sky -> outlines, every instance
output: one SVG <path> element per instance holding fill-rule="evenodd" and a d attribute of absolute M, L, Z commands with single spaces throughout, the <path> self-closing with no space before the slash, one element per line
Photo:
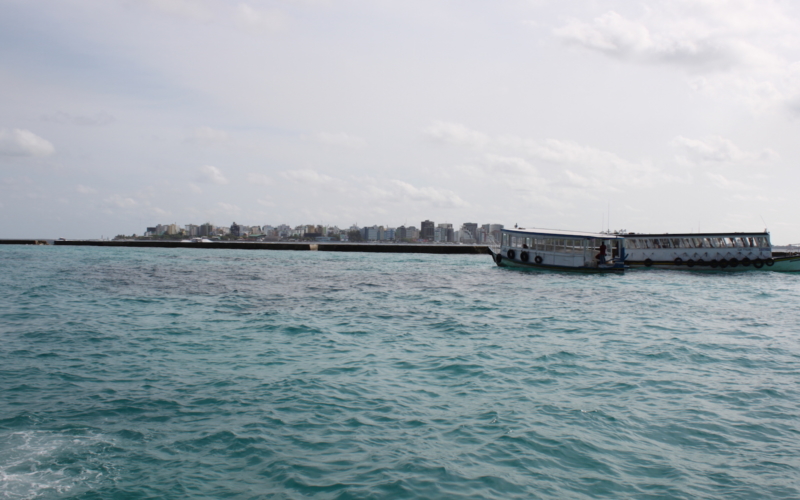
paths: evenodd
<path fill-rule="evenodd" d="M 629 1 L 461 0 L 0 0 L 0 238 L 93 238 L 141 233 L 154 224 L 292 224 L 419 226 L 420 221 L 488 223 L 586 231 L 681 232 L 770 231 L 775 244 L 800 243 L 797 195 L 800 179 L 800 2 L 763 0 Z"/>

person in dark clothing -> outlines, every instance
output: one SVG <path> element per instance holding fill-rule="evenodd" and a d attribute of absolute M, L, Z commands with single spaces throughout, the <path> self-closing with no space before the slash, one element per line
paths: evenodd
<path fill-rule="evenodd" d="M 601 244 L 599 248 L 599 252 L 596 257 L 598 259 L 599 263 L 605 263 L 606 259 L 606 250 L 607 248 L 604 242 L 601 242 Z"/>

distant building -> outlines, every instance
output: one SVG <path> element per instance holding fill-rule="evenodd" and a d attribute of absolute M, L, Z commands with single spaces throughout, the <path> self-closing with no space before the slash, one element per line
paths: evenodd
<path fill-rule="evenodd" d="M 242 237 L 245 232 L 244 228 L 235 222 L 234 221 L 230 227 L 230 235 L 233 237 Z"/>
<path fill-rule="evenodd" d="M 437 226 L 441 229 L 441 239 L 436 241 L 447 242 L 454 242 L 454 233 L 453 224 L 447 223 L 442 223 Z"/>
<path fill-rule="evenodd" d="M 207 237 L 214 236 L 216 227 L 208 221 L 207 223 L 200 225 L 198 231 L 198 236 L 203 236 Z"/>
<path fill-rule="evenodd" d="M 384 229 L 382 226 L 374 226 L 370 227 L 364 227 L 361 231 L 363 240 L 368 241 L 377 241 L 383 239 L 383 235 Z"/>
<path fill-rule="evenodd" d="M 466 243 L 476 243 L 478 240 L 478 223 L 463 223 L 461 227 L 460 236 L 458 241 Z"/>
<path fill-rule="evenodd" d="M 420 234 L 419 237 L 424 240 L 433 241 L 435 236 L 434 231 L 435 226 L 434 221 L 426 220 L 421 222 Z"/>

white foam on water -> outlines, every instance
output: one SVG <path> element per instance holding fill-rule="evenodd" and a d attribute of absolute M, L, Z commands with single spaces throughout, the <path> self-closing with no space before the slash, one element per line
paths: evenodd
<path fill-rule="evenodd" d="M 98 461 L 94 448 L 109 441 L 98 435 L 92 435 L 75 437 L 51 431 L 21 431 L 0 434 L 0 499 L 26 500 L 61 495 L 89 489 L 97 485 L 104 479 L 106 466 L 97 467 Z"/>

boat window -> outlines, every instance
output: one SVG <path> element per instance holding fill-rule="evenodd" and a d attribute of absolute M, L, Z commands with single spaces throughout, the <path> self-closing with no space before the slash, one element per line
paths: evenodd
<path fill-rule="evenodd" d="M 574 253 L 576 252 L 576 248 L 575 248 L 577 241 L 575 240 L 565 240 L 565 251 L 569 253 Z"/>

